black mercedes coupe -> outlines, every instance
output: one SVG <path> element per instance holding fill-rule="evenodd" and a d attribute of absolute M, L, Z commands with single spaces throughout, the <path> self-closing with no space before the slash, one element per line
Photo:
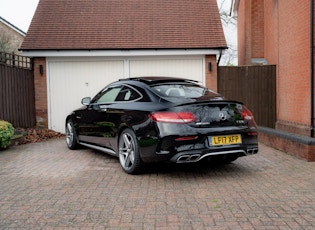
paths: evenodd
<path fill-rule="evenodd" d="M 169 77 L 140 77 L 120 80 L 110 84 L 104 88 L 93 98 L 87 97 L 82 99 L 83 106 L 66 117 L 66 140 L 68 148 L 75 149 L 81 145 L 108 153 L 118 157 L 122 168 L 127 174 L 139 174 L 143 169 L 145 164 L 151 162 L 163 162 L 186 163 L 215 160 L 224 163 L 229 163 L 240 157 L 258 153 L 258 130 L 252 114 L 243 103 L 226 99 L 221 95 L 206 88 L 195 81 L 186 79 Z"/>

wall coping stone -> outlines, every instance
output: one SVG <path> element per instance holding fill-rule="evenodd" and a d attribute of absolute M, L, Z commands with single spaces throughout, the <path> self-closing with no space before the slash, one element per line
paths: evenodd
<path fill-rule="evenodd" d="M 314 145 L 315 147 L 315 138 L 313 138 L 306 136 L 299 135 L 292 133 L 285 132 L 283 131 L 270 128 L 261 126 L 259 126 L 258 129 L 259 132 L 279 137 L 285 139 L 295 142 L 300 143 L 306 145 Z"/>

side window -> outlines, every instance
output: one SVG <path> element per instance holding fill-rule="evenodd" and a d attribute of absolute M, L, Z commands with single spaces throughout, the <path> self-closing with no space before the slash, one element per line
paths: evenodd
<path fill-rule="evenodd" d="M 97 100 L 96 103 L 101 103 L 99 104 L 105 103 L 109 103 L 114 102 L 116 98 L 122 87 L 123 86 L 116 86 L 118 87 L 109 88 L 105 90 Z"/>
<path fill-rule="evenodd" d="M 133 101 L 141 98 L 141 96 L 135 89 L 125 86 L 119 93 L 119 94 L 116 99 L 116 101 Z"/>

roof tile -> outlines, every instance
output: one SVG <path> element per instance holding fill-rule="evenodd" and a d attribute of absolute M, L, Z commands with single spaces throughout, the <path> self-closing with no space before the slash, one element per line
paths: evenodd
<path fill-rule="evenodd" d="M 225 48 L 226 44 L 220 19 L 216 0 L 101 0 L 40 0 L 29 29 L 21 48 L 23 50 L 51 50 L 94 49 L 143 49 L 210 48 Z"/>

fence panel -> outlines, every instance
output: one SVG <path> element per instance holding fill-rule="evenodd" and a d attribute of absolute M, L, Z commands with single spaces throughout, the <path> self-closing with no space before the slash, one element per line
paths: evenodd
<path fill-rule="evenodd" d="M 13 124 L 14 127 L 18 127 L 25 128 L 34 127 L 36 123 L 35 114 L 35 98 L 34 79 L 34 75 L 29 60 L 27 60 L 27 63 L 18 61 L 15 65 L 14 62 L 6 63 L 2 59 L 0 62 L 0 119 L 8 121 Z M 13 60 L 17 55 L 13 55 Z M 8 60 L 6 57 L 6 61 Z"/>
<path fill-rule="evenodd" d="M 227 98 L 243 102 L 251 110 L 255 117 L 256 123 L 261 126 L 273 128 L 275 127 L 276 117 L 276 65 L 268 65 L 266 66 L 252 66 L 230 67 L 218 67 L 218 91 Z"/>

